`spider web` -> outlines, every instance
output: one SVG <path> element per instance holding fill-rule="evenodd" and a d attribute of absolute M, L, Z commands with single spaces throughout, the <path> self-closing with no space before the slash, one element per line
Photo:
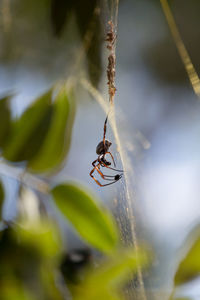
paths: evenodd
<path fill-rule="evenodd" d="M 127 145 L 126 141 L 128 140 L 130 145 L 130 138 L 122 139 L 122 138 L 117 127 L 117 122 L 123 119 L 123 112 L 117 112 L 117 118 L 116 118 L 114 97 L 112 102 L 106 101 L 98 90 L 91 85 L 91 83 L 84 78 L 81 78 L 81 83 L 84 87 L 100 105 L 107 115 L 109 111 L 109 123 L 112 130 L 117 148 L 119 161 L 121 161 L 124 172 L 124 181 L 120 180 L 121 187 L 120 188 L 120 196 L 116 201 L 116 212 L 118 225 L 120 229 L 123 243 L 127 246 L 134 246 L 137 256 L 139 252 L 139 247 L 136 232 L 136 224 L 134 210 L 135 212 L 135 199 L 133 183 L 134 177 L 134 173 L 132 165 L 126 145 Z M 129 299 L 138 299 L 147 300 L 145 292 L 142 270 L 139 264 L 137 266 L 137 276 L 136 280 L 132 281 L 125 291 Z M 117 35 L 118 8 L 119 0 L 107 0 L 104 4 L 104 8 L 107 13 L 107 23 L 111 20 L 114 25 L 115 34 Z M 141 133 L 137 132 L 137 136 L 145 149 L 149 147 L 148 141 L 143 137 Z M 113 55 L 115 55 L 116 45 L 116 40 L 113 49 Z M 125 138 L 125 134 L 123 134 L 123 138 Z"/>
<path fill-rule="evenodd" d="M 122 164 L 124 172 L 124 180 L 120 180 L 117 184 L 120 189 L 120 194 L 116 202 L 116 217 L 122 236 L 122 240 L 125 245 L 129 246 L 133 245 L 135 248 L 137 253 L 139 253 L 139 244 L 136 232 L 136 211 L 137 209 L 135 191 L 133 182 L 135 177 L 133 166 L 128 148 L 127 143 L 131 144 L 127 132 L 122 135 L 120 133 L 117 125 L 124 123 L 123 113 L 117 109 L 117 113 L 115 110 L 115 101 L 113 101 L 112 108 L 108 100 L 105 100 L 101 93 L 97 90 L 84 78 L 80 79 L 82 84 L 99 104 L 105 112 L 107 114 L 110 110 L 109 117 L 109 123 L 113 133 L 118 151 L 118 158 Z M 191 84 L 196 95 L 200 98 L 200 81 L 197 73 L 185 46 L 183 42 L 171 11 L 167 0 L 160 0 L 161 5 L 175 43 Z M 126 293 L 129 299 L 138 299 L 147 300 L 144 284 L 143 276 L 141 266 L 137 265 L 137 279 L 132 282 L 127 288 Z M 117 35 L 118 17 L 118 8 L 119 0 L 104 0 L 104 9 L 106 16 L 106 24 L 111 20 L 114 25 L 115 32 Z M 150 144 L 143 136 L 140 132 L 136 131 L 137 138 L 138 138 L 145 149 L 149 148 Z"/>
<path fill-rule="evenodd" d="M 110 104 L 110 112 L 109 119 L 117 147 L 119 157 L 121 161 L 123 167 L 124 173 L 124 181 L 121 181 L 122 188 L 120 193 L 120 197 L 117 202 L 117 208 L 120 215 L 118 219 L 119 226 L 121 230 L 122 234 L 122 238 L 124 243 L 129 246 L 133 245 L 136 251 L 137 256 L 139 251 L 138 245 L 138 241 L 136 233 L 136 224 L 134 212 L 134 202 L 135 198 L 132 180 L 134 180 L 134 174 L 133 169 L 128 153 L 125 146 L 127 144 L 122 139 L 119 133 L 117 126 L 117 120 L 115 111 L 114 96 L 113 100 Z M 137 280 L 131 283 L 131 284 L 127 290 L 128 297 L 136 299 L 138 298 L 144 300 L 146 300 L 146 296 L 144 286 L 142 270 L 140 265 L 138 262 L 137 269 Z M 118 10 L 119 0 L 110 0 L 110 17 L 108 21 L 112 21 L 114 25 L 114 30 L 117 38 L 118 21 Z M 116 58 L 116 45 L 117 39 L 116 37 L 113 49 L 113 54 Z M 107 2 L 109 5 L 109 0 Z"/>

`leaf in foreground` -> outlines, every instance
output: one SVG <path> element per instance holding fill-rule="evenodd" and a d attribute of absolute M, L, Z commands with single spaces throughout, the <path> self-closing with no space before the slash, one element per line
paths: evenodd
<path fill-rule="evenodd" d="M 191 280 L 200 275 L 200 238 L 197 238 L 196 240 L 184 258 L 179 265 L 175 275 L 174 282 L 176 286 L 182 284 L 183 284 Z"/>
<path fill-rule="evenodd" d="M 33 104 L 27 108 L 27 110 L 23 113 L 21 117 L 12 123 L 11 133 L 9 137 L 8 141 L 4 149 L 3 156 L 8 160 L 16 162 L 19 161 L 27 160 L 33 157 L 37 152 L 46 133 L 51 116 L 51 98 L 52 90 L 50 90 L 44 94 L 33 102 Z"/>
<path fill-rule="evenodd" d="M 173 300 L 193 300 L 190 298 L 180 297 L 178 298 L 173 298 Z"/>
<path fill-rule="evenodd" d="M 74 185 L 70 184 L 62 184 L 55 187 L 51 190 L 51 194 L 52 194 L 56 204 L 60 210 L 64 215 L 72 224 L 81 236 L 88 242 L 93 246 L 100 250 L 104 252 L 111 252 L 115 247 L 118 239 L 117 231 L 112 217 L 107 210 L 102 208 L 95 202 L 90 194 L 84 190 Z"/>
<path fill-rule="evenodd" d="M 146 254 L 141 250 L 136 253 L 136 251 L 132 249 L 128 249 L 116 253 L 110 257 L 98 267 L 90 271 L 82 284 L 77 289 L 75 293 L 76 294 L 75 299 L 77 300 L 81 299 L 90 300 L 97 299 L 95 300 L 106 299 L 110 300 L 113 299 L 122 299 L 122 297 L 116 297 L 117 293 L 119 296 L 120 290 L 128 280 L 130 280 L 133 275 L 137 273 L 138 266 L 143 267 L 147 265 L 148 259 Z M 101 296 L 107 293 L 107 299 Z"/>
<path fill-rule="evenodd" d="M 34 159 L 29 164 L 30 169 L 37 172 L 47 172 L 59 166 L 67 155 L 70 145 L 72 129 L 72 125 L 74 117 L 74 103 L 71 99 L 71 92 L 67 93 L 66 89 L 62 89 L 58 94 L 53 105 L 53 113 L 52 118 L 48 132 L 40 149 L 38 153 Z"/>

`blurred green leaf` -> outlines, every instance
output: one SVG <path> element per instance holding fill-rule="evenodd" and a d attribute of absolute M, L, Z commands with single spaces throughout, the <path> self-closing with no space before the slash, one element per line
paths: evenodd
<path fill-rule="evenodd" d="M 45 295 L 46 295 L 45 299 L 48 300 L 64 300 L 63 296 L 61 293 L 59 287 L 58 289 L 58 284 L 55 278 L 58 272 L 58 269 L 54 270 L 51 265 L 47 262 L 47 264 L 43 264 L 42 268 L 41 269 L 41 281 L 45 290 Z M 41 300 L 43 300 L 42 298 Z"/>
<path fill-rule="evenodd" d="M 56 285 L 55 280 L 56 268 L 60 260 L 61 251 L 59 235 L 57 229 L 57 227 L 45 218 L 41 220 L 29 222 L 21 221 L 19 226 L 12 228 L 5 229 L 2 233 L 0 244 L 0 299 L 5 299 L 14 300 L 18 299 L 29 300 L 36 299 L 47 300 L 64 299 L 60 296 L 60 292 Z"/>
<path fill-rule="evenodd" d="M 2 182 L 0 180 L 0 220 L 2 217 L 2 209 L 4 198 L 4 190 Z"/>
<path fill-rule="evenodd" d="M 50 90 L 37 99 L 22 115 L 19 119 L 12 123 L 11 133 L 8 142 L 5 146 L 4 150 L 3 155 L 6 159 L 14 162 L 28 160 L 34 156 L 38 151 L 46 133 L 48 129 L 51 117 L 52 111 L 51 102 L 52 88 Z"/>
<path fill-rule="evenodd" d="M 118 239 L 117 232 L 115 225 L 111 216 L 108 211 L 102 208 L 94 201 L 92 196 L 88 192 L 73 185 L 69 184 L 62 184 L 55 187 L 51 190 L 51 194 L 53 195 L 55 202 L 60 210 L 68 219 L 73 225 L 82 237 L 92 245 L 100 250 L 104 252 L 111 252 L 116 245 Z"/>
<path fill-rule="evenodd" d="M 74 297 L 74 300 L 83 300 L 81 299 L 88 300 L 100 300 L 104 299 L 109 300 L 125 300 L 123 296 L 118 294 L 120 293 L 119 292 L 109 291 L 110 290 L 103 288 L 105 289 L 100 289 L 94 290 L 97 288 L 95 287 L 99 285 L 97 282 L 95 286 L 93 286 L 92 291 L 87 289 L 89 287 L 85 287 L 86 291 L 83 291 L 79 294 Z"/>
<path fill-rule="evenodd" d="M 122 286 L 129 278 L 130 280 L 130 275 L 136 274 L 138 266 L 143 267 L 147 264 L 148 258 L 144 251 L 140 250 L 136 252 L 135 250 L 129 248 L 129 249 L 119 251 L 110 256 L 103 262 L 101 266 L 94 270 L 94 272 L 89 274 L 89 277 L 85 280 L 90 284 L 95 282 L 99 282 L 99 284 L 103 287 L 109 286 L 116 287 Z"/>
<path fill-rule="evenodd" d="M 191 300 L 191 298 L 186 297 L 188 298 L 184 297 L 179 297 L 177 298 L 173 298 L 173 300 Z"/>
<path fill-rule="evenodd" d="M 53 114 L 49 130 L 43 143 L 38 153 L 34 159 L 29 164 L 30 169 L 37 172 L 47 172 L 60 165 L 66 156 L 69 149 L 71 138 L 72 128 L 74 116 L 74 102 L 71 98 L 71 93 L 66 91 L 66 89 L 62 89 L 57 96 L 53 105 Z"/>
<path fill-rule="evenodd" d="M 26 294 L 25 287 L 28 289 L 34 286 L 35 289 L 37 289 L 37 294 L 40 294 L 39 277 L 39 268 L 41 263 L 41 259 L 40 254 L 32 245 L 24 245 L 18 238 L 18 232 L 8 228 L 3 231 L 0 243 L 0 294 L 3 299 L 30 299 L 26 296 L 27 297 L 18 298 L 22 293 Z M 38 243 L 38 240 L 35 240 L 35 243 Z M 38 299 L 38 297 L 35 298 Z"/>
<path fill-rule="evenodd" d="M 174 282 L 176 286 L 182 284 L 183 284 L 193 279 L 198 276 L 200 276 L 200 261 L 199 257 L 200 253 L 200 238 L 198 238 L 194 243 L 184 258 L 179 265 L 175 275 Z"/>
<path fill-rule="evenodd" d="M 25 287 L 21 281 L 16 279 L 17 278 L 12 278 L 12 276 L 10 276 L 8 280 L 8 278 L 3 279 L 0 283 L 1 299 L 4 300 L 35 300 L 38 299 L 34 297 Z"/>
<path fill-rule="evenodd" d="M 17 237 L 23 245 L 31 247 L 39 252 L 41 256 L 48 258 L 55 257 L 56 257 L 60 250 L 61 246 L 61 241 L 59 237 L 59 233 L 55 225 L 56 224 L 54 224 L 47 220 L 43 219 L 43 220 L 32 223 L 33 222 L 21 222 L 21 227 L 18 228 L 17 233 Z M 40 241 L 38 242 L 36 244 L 36 241 Z"/>
<path fill-rule="evenodd" d="M 122 297 L 117 297 L 124 284 L 137 272 L 138 265 L 143 268 L 147 263 L 148 261 L 147 255 L 141 250 L 137 253 L 132 249 L 128 249 L 116 253 L 105 260 L 99 267 L 95 268 L 89 272 L 83 283 L 77 289 L 75 293 L 75 300 L 84 299 L 88 300 L 99 299 L 107 299 L 111 300 L 118 299 L 122 299 Z M 102 296 L 107 294 L 107 298 Z"/>
<path fill-rule="evenodd" d="M 4 144 L 6 140 L 10 130 L 11 120 L 10 103 L 9 104 L 11 96 L 7 96 L 5 97 L 0 99 L 0 146 L 1 148 Z"/>

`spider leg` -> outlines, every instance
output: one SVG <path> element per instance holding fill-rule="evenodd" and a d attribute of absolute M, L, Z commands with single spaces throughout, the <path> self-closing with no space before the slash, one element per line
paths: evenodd
<path fill-rule="evenodd" d="M 120 177 L 116 177 L 118 178 L 113 181 L 107 184 L 102 184 L 92 175 L 95 169 L 95 167 L 90 173 L 90 175 L 95 182 L 101 187 L 107 186 L 112 184 L 118 181 L 121 177 L 119 176 Z"/>
<path fill-rule="evenodd" d="M 104 154 L 110 154 L 111 157 L 114 165 L 115 168 L 116 166 L 115 161 L 113 155 L 112 156 L 111 152 L 107 152 Z"/>
<path fill-rule="evenodd" d="M 119 172 L 125 172 L 123 170 L 119 170 L 108 166 L 98 158 L 99 163 L 103 165 L 105 167 L 112 170 Z"/>
<path fill-rule="evenodd" d="M 101 187 L 107 186 L 112 184 L 116 182 L 120 179 L 121 179 L 122 175 L 120 174 L 118 174 L 114 176 L 108 175 L 104 175 L 100 170 L 101 163 L 102 163 L 100 159 L 99 158 L 97 159 L 96 160 L 92 162 L 93 168 L 90 173 L 91 174 L 89 174 L 96 183 Z M 109 183 L 105 184 L 101 184 L 93 175 L 93 174 L 96 169 L 97 171 L 104 180 L 112 181 Z M 116 170 L 114 169 L 109 167 L 105 164 L 104 164 L 106 167 L 111 169 Z M 96 166 L 97 161 L 98 163 Z M 109 178 L 106 177 L 111 177 Z"/>
<path fill-rule="evenodd" d="M 96 166 L 96 162 L 98 162 L 98 159 L 97 159 L 92 162 L 92 166 L 95 167 Z"/>
<path fill-rule="evenodd" d="M 93 173 L 95 170 L 96 168 L 96 170 L 104 180 L 109 180 L 107 181 L 115 180 L 115 175 L 109 175 L 103 174 L 100 170 L 100 163 L 97 164 L 99 165 L 95 165 L 96 161 L 91 164 L 95 167 L 94 168 L 90 173 L 90 177 L 92 172 Z"/>

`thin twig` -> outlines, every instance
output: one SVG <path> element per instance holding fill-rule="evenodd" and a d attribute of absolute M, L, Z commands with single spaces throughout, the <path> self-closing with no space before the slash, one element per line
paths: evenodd
<path fill-rule="evenodd" d="M 110 28 L 108 32 L 107 31 L 106 41 L 108 42 L 107 47 L 110 53 L 108 57 L 107 75 L 108 83 L 107 81 L 108 86 L 108 90 L 109 96 L 110 105 L 112 106 L 114 102 L 114 98 L 116 90 L 115 83 L 115 76 L 116 58 L 115 51 L 116 43 L 116 39 L 117 37 L 115 31 L 113 22 L 110 20 L 108 23 Z"/>
<path fill-rule="evenodd" d="M 27 186 L 44 194 L 48 194 L 48 193 L 50 189 L 49 185 L 43 180 L 27 172 L 24 172 L 24 170 L 18 167 L 14 166 L 14 167 L 10 165 L 4 161 L 1 160 L 0 163 L 0 175 L 9 177 L 14 179 Z"/>
<path fill-rule="evenodd" d="M 173 38 L 179 54 L 183 63 L 187 73 L 192 86 L 194 91 L 199 98 L 200 96 L 200 80 L 198 75 L 192 62 L 185 46 L 181 37 L 170 8 L 167 0 L 160 0 L 163 11 L 167 21 Z"/>

